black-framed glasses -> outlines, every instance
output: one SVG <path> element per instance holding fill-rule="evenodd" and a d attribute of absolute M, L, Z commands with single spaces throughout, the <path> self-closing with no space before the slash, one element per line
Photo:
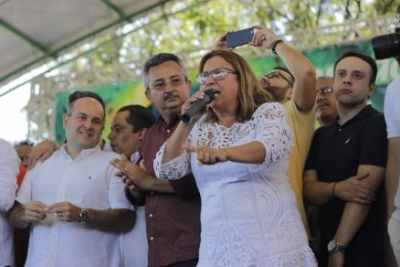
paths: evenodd
<path fill-rule="evenodd" d="M 198 74 L 196 77 L 198 84 L 203 85 L 207 83 L 209 75 L 211 75 L 212 76 L 214 80 L 221 80 L 225 78 L 229 73 L 233 74 L 237 74 L 237 72 L 233 70 L 226 68 L 218 68 L 210 71 L 206 71 Z"/>
<path fill-rule="evenodd" d="M 292 82 L 279 71 L 274 71 L 264 75 L 266 77 L 269 79 L 274 79 L 279 78 L 277 79 L 281 78 L 285 80 L 292 88 L 293 86 Z"/>
<path fill-rule="evenodd" d="M 316 92 L 322 95 L 322 96 L 329 95 L 333 93 L 333 88 L 329 87 L 323 87 L 318 90 Z"/>

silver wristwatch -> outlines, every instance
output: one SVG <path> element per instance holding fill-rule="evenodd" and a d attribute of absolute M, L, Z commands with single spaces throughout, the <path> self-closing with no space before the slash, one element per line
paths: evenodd
<path fill-rule="evenodd" d="M 86 223 L 88 221 L 89 217 L 89 215 L 87 211 L 83 209 L 82 208 L 79 214 L 79 217 L 78 222 L 81 223 Z"/>
<path fill-rule="evenodd" d="M 328 243 L 327 248 L 328 252 L 333 253 L 333 252 L 337 252 L 344 253 L 346 248 L 347 247 L 340 245 L 336 240 L 332 240 Z"/>

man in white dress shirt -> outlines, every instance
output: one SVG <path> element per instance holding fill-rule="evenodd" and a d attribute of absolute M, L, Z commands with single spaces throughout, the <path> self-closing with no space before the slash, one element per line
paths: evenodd
<path fill-rule="evenodd" d="M 10 216 L 12 224 L 19 228 L 31 227 L 31 232 L 26 266 L 91 266 L 101 267 L 120 266 L 120 260 L 118 250 L 118 236 L 121 231 L 129 231 L 133 227 L 135 220 L 135 214 L 131 209 L 123 193 L 124 185 L 120 178 L 115 175 L 116 169 L 110 165 L 110 160 L 116 157 L 114 153 L 102 151 L 98 145 L 104 125 L 105 111 L 103 100 L 96 93 L 79 91 L 72 94 L 69 98 L 68 114 L 63 115 L 63 124 L 66 131 L 67 142 L 46 161 L 37 163 L 34 169 L 28 172 L 19 191 Z"/>
<path fill-rule="evenodd" d="M 140 157 L 138 150 L 146 132 L 155 122 L 155 118 L 149 109 L 139 105 L 127 105 L 118 110 L 113 120 L 110 132 L 108 136 L 112 150 L 117 153 L 124 155 L 133 163 L 137 163 Z M 120 236 L 122 258 L 124 267 L 148 267 L 148 245 L 146 232 L 145 211 L 144 205 L 135 207 L 137 216 L 135 226 L 132 230 Z M 128 178 L 126 189 L 133 188 L 131 194 L 138 193 Z M 130 194 L 126 194 L 127 198 L 130 199 Z M 133 206 L 134 201 L 131 201 Z"/>
<path fill-rule="evenodd" d="M 12 228 L 7 220 L 6 213 L 13 205 L 17 188 L 17 179 L 19 162 L 18 157 L 13 147 L 4 140 L 0 138 L 0 267 L 11 266 L 13 262 L 13 251 L 12 232 Z"/>

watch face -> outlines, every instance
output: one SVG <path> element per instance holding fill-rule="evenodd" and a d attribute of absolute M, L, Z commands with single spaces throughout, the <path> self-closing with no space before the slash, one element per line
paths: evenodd
<path fill-rule="evenodd" d="M 329 242 L 327 248 L 329 252 L 333 251 L 335 249 L 336 245 L 334 241 L 333 240 Z"/>
<path fill-rule="evenodd" d="M 81 211 L 79 215 L 79 222 L 86 222 L 88 218 L 88 212 L 86 211 Z"/>

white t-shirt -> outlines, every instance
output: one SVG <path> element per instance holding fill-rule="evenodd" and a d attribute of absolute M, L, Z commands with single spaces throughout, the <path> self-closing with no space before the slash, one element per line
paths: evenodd
<path fill-rule="evenodd" d="M 400 103 L 399 105 L 400 97 L 400 77 L 398 77 L 390 83 L 387 89 L 385 94 L 384 111 L 385 118 L 387 126 L 388 138 L 400 137 Z M 396 219 L 400 221 L 400 184 L 399 182 L 397 191 L 394 202 L 396 209 L 392 216 Z"/>
<path fill-rule="evenodd" d="M 0 267 L 12 265 L 13 259 L 13 251 L 12 228 L 7 219 L 6 212 L 14 205 L 15 193 L 17 189 L 17 176 L 19 172 L 18 166 L 19 164 L 19 159 L 13 147 L 4 140 L 0 138 Z"/>
<path fill-rule="evenodd" d="M 111 159 L 118 157 L 115 153 L 101 151 L 99 147 L 82 151 L 79 157 L 71 159 L 63 146 L 61 150 L 57 151 L 45 162 L 38 162 L 36 167 L 27 173 L 17 196 L 17 201 L 25 205 L 33 200 L 49 205 L 59 202 L 68 201 L 77 206 L 84 208 L 100 210 L 126 208 L 131 208 L 130 203 L 126 200 L 124 192 L 124 184 L 120 178 L 114 175 L 117 171 L 110 163 Z M 91 266 L 101 267 L 120 266 L 120 255 L 118 251 L 118 240 L 119 234 L 98 230 L 76 222 L 60 222 L 54 214 L 50 214 L 43 222 L 32 225 L 30 237 L 26 267 L 47 266 L 67 267 L 74 266 Z"/>

